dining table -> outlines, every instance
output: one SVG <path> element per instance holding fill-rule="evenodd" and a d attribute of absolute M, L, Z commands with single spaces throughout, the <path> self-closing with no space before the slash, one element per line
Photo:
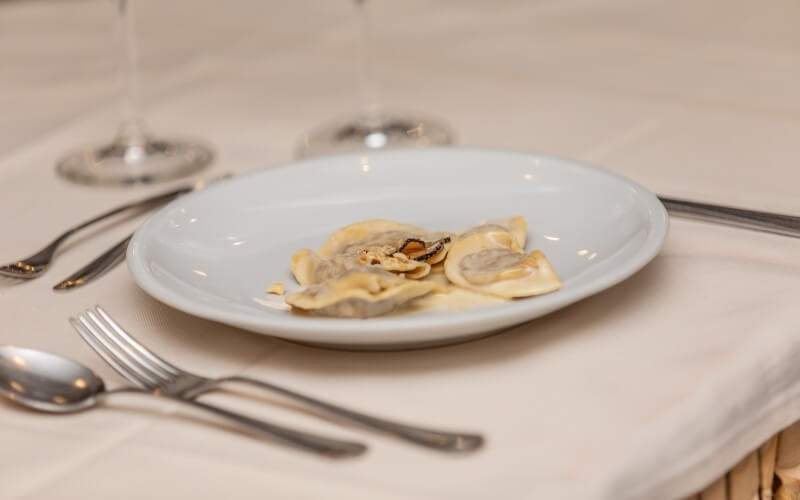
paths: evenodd
<path fill-rule="evenodd" d="M 90 411 L 54 416 L 0 401 L 0 499 L 236 499 L 658 499 L 739 500 L 800 497 L 800 239 L 674 217 L 662 250 L 647 266 L 620 284 L 563 309 L 479 340 L 434 348 L 376 352 L 329 349 L 300 344 L 202 319 L 162 304 L 139 288 L 124 263 L 81 288 L 55 293 L 52 286 L 142 224 L 147 213 L 107 222 L 67 242 L 45 275 L 30 281 L 0 278 L 0 343 L 52 352 L 86 364 L 113 388 L 126 383 L 77 336 L 67 320 L 97 303 L 160 355 L 200 374 L 252 376 L 363 411 L 429 427 L 481 432 L 487 442 L 469 455 L 441 453 L 323 419 L 245 390 L 204 395 L 202 400 L 297 428 L 369 444 L 366 455 L 334 461 L 264 442 L 164 400 L 123 394 Z M 370 0 L 375 81 L 381 105 L 390 110 L 423 111 L 453 129 L 456 147 L 534 152 L 578 161 L 628 177 L 658 195 L 800 216 L 800 3 L 788 0 L 572 0 L 568 1 Z M 214 164 L 194 178 L 254 172 L 293 161 L 304 136 L 319 125 L 356 114 L 359 106 L 358 25 L 352 2 L 249 0 L 139 0 L 134 8 L 146 126 L 163 136 L 202 140 L 215 150 Z M 0 262 L 30 254 L 68 227 L 112 207 L 185 182 L 108 188 L 73 183 L 55 174 L 56 160 L 76 147 L 110 140 L 117 128 L 120 55 L 115 37 L 115 3 L 108 0 L 1 0 L 0 15 Z"/>

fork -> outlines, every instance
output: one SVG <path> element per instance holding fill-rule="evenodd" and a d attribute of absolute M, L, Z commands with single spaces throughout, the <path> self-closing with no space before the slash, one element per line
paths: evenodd
<path fill-rule="evenodd" d="M 117 363 L 109 363 L 117 372 L 133 383 L 149 389 L 157 388 L 168 395 L 192 399 L 202 394 L 216 389 L 225 382 L 240 382 L 276 393 L 348 422 L 389 434 L 407 441 L 441 451 L 456 452 L 472 451 L 482 446 L 484 440 L 481 435 L 469 433 L 458 433 L 427 429 L 391 421 L 362 413 L 319 400 L 267 382 L 242 376 L 231 376 L 216 378 L 208 378 L 188 372 L 162 359 L 130 335 L 98 305 L 74 317 L 69 321 L 87 343 L 94 347 L 92 340 L 98 341 L 108 350 L 114 353 Z"/>
<path fill-rule="evenodd" d="M 72 227 L 61 234 L 39 251 L 30 256 L 5 265 L 0 266 L 0 275 L 13 278 L 30 279 L 36 278 L 45 272 L 49 267 L 57 250 L 65 240 L 77 232 L 105 219 L 134 208 L 165 202 L 179 195 L 190 192 L 198 187 L 198 184 L 179 188 L 119 206 Z"/>
<path fill-rule="evenodd" d="M 121 205 L 70 228 L 32 256 L 4 265 L 0 266 L 0 276 L 25 279 L 31 279 L 36 278 L 46 271 L 52 261 L 57 250 L 64 241 L 77 232 L 105 219 L 131 209 L 167 202 L 181 195 L 204 188 L 209 184 L 230 178 L 231 173 L 224 173 L 209 179 L 200 181 L 142 199 Z M 113 248 L 107 252 L 110 256 Z M 101 270 L 106 270 L 111 266 L 107 266 Z"/>
<path fill-rule="evenodd" d="M 360 455 L 366 451 L 367 447 L 360 443 L 328 438 L 276 425 L 212 405 L 184 397 L 179 393 L 166 391 L 142 370 L 129 362 L 123 352 L 113 346 L 104 335 L 97 331 L 99 323 L 95 323 L 96 319 L 87 320 L 86 316 L 78 314 L 78 319 L 70 318 L 70 323 L 93 350 L 116 371 L 142 391 L 186 403 L 232 421 L 267 437 L 295 447 L 331 458 L 343 458 Z M 125 392 L 125 389 L 121 389 L 117 392 Z"/>

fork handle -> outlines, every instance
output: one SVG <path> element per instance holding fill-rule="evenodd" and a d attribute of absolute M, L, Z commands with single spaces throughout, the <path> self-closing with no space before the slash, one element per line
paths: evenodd
<path fill-rule="evenodd" d="M 665 197 L 658 197 L 671 215 L 684 217 L 708 222 L 712 222 L 735 227 L 800 238 L 800 217 L 791 215 L 751 210 L 734 207 L 702 203 Z"/>
<path fill-rule="evenodd" d="M 92 281 L 105 273 L 124 260 L 126 250 L 134 234 L 130 234 L 80 269 L 54 286 L 53 291 L 65 291 L 80 287 Z M 72 228 L 57 238 L 52 244 L 57 244 L 76 231 L 110 216 L 131 208 L 158 202 L 164 202 L 183 194 L 202 188 L 202 183 L 196 183 L 191 186 L 186 186 L 135 202 L 120 206 Z M 230 174 L 224 174 L 211 180 L 212 182 L 229 178 Z"/>
<path fill-rule="evenodd" d="M 182 187 L 164 192 L 142 199 L 121 205 L 109 210 L 69 228 L 55 239 L 51 244 L 57 244 L 73 234 L 96 223 L 128 210 L 139 207 L 166 202 L 178 196 L 193 191 L 196 185 L 188 185 Z"/>
<path fill-rule="evenodd" d="M 273 384 L 256 379 L 242 376 L 231 376 L 217 379 L 213 385 L 217 386 L 226 382 L 237 382 L 257 387 L 302 403 L 310 407 L 359 425 L 390 434 L 405 440 L 424 446 L 442 451 L 457 452 L 465 452 L 474 450 L 482 446 L 484 439 L 481 435 L 472 433 L 460 433 L 428 429 L 396 422 L 368 415 L 316 399 Z M 205 386 L 203 390 L 209 390 L 213 386 Z"/>
<path fill-rule="evenodd" d="M 200 189 L 209 183 L 229 178 L 232 175 L 225 173 L 206 181 L 197 182 L 191 185 L 187 185 L 160 193 L 141 199 L 120 205 L 96 216 L 71 227 L 52 241 L 48 246 L 57 246 L 70 236 L 79 231 L 103 220 L 128 210 L 153 204 L 159 204 L 167 202 L 180 195 L 185 194 Z"/>
<path fill-rule="evenodd" d="M 212 405 L 198 401 L 175 397 L 170 399 L 201 409 L 229 420 L 268 437 L 276 439 L 286 444 L 333 458 L 342 458 L 359 455 L 366 451 L 367 447 L 359 443 L 328 438 L 284 427 L 253 418 Z"/>
<path fill-rule="evenodd" d="M 226 419 L 252 431 L 291 446 L 332 458 L 343 458 L 360 455 L 366 451 L 367 447 L 360 443 L 329 438 L 288 428 L 256 419 L 213 405 L 199 401 L 131 387 L 127 387 L 106 391 L 105 395 L 125 392 L 140 393 L 168 399 L 205 411 Z"/>

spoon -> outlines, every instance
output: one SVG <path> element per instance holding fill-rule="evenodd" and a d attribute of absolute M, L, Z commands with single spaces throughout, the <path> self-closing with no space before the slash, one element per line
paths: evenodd
<path fill-rule="evenodd" d="M 334 458 L 339 458 L 358 455 L 366 451 L 367 447 L 359 443 L 330 439 L 286 428 L 249 417 L 198 401 L 165 395 L 156 391 L 150 392 L 134 387 L 129 387 L 107 390 L 102 379 L 88 368 L 72 360 L 37 350 L 8 346 L 0 346 L 0 394 L 21 405 L 41 411 L 53 413 L 73 413 L 96 406 L 105 396 L 117 393 L 139 393 L 169 399 L 215 414 L 284 444 Z"/>

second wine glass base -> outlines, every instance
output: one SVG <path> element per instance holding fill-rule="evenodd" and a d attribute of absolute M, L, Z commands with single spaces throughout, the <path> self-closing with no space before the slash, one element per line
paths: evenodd
<path fill-rule="evenodd" d="M 198 143 L 179 141 L 167 141 L 149 138 L 138 143 L 115 141 L 108 145 L 90 148 L 73 152 L 62 158 L 56 165 L 57 173 L 73 182 L 95 185 L 125 185 L 157 183 L 192 175 L 208 167 L 212 162 L 214 155 L 211 149 Z"/>
<path fill-rule="evenodd" d="M 357 117 L 317 129 L 304 136 L 296 151 L 297 156 L 305 157 L 344 152 L 377 150 L 393 148 L 419 148 L 429 146 L 449 145 L 453 143 L 453 133 L 447 126 L 433 119 L 421 117 L 386 114 L 377 117 Z"/>

